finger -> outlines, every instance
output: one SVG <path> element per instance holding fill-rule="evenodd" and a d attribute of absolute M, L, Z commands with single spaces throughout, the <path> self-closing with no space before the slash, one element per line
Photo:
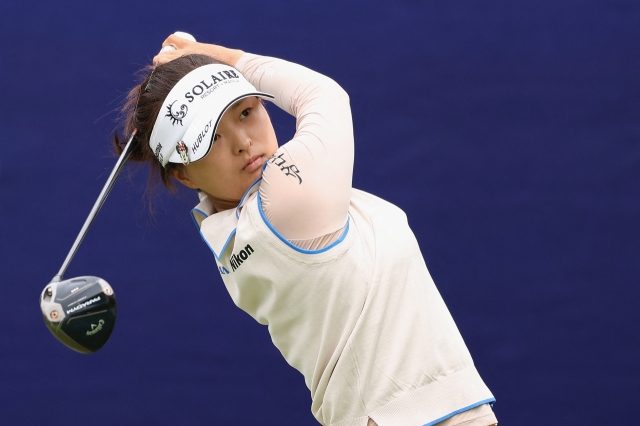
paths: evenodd
<path fill-rule="evenodd" d="M 179 35 L 173 34 L 172 34 L 166 38 L 164 42 L 163 41 L 162 47 L 166 47 L 167 46 L 172 45 L 179 49 L 189 44 L 189 43 L 193 43 L 195 42 L 184 38 Z"/>
<path fill-rule="evenodd" d="M 170 45 L 164 46 L 160 51 L 160 52 L 164 52 L 177 50 L 176 46 L 171 44 Z"/>
<path fill-rule="evenodd" d="M 175 33 L 174 31 L 174 35 L 181 38 L 192 42 L 196 42 L 196 40 L 194 36 L 188 33 L 180 31 L 176 31 Z"/>
<path fill-rule="evenodd" d="M 169 45 L 175 44 L 172 41 L 173 35 L 174 34 L 172 34 L 163 41 L 162 46 L 163 48 Z"/>
<path fill-rule="evenodd" d="M 166 63 L 172 60 L 176 59 L 181 56 L 180 52 L 176 50 L 170 50 L 166 51 L 163 51 L 158 54 L 153 58 L 152 63 L 156 66 Z"/>

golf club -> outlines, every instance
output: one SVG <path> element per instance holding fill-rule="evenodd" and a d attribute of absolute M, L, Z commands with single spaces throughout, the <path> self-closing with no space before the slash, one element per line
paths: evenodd
<path fill-rule="evenodd" d="M 74 256 L 129 158 L 133 147 L 136 131 L 134 130 L 104 186 L 59 271 L 41 293 L 40 306 L 45 323 L 55 337 L 68 347 L 82 353 L 92 353 L 100 349 L 108 340 L 114 328 L 117 312 L 115 294 L 108 282 L 101 278 L 93 276 L 85 276 L 63 280 L 64 274 Z M 193 41 L 195 37 L 183 32 L 176 32 L 175 35 Z M 169 50 L 170 45 L 162 49 Z"/>
<path fill-rule="evenodd" d="M 134 131 L 117 162 L 59 271 L 41 293 L 40 300 L 40 306 L 45 323 L 54 336 L 70 348 L 82 353 L 91 353 L 97 351 L 107 342 L 115 325 L 116 313 L 116 300 L 112 287 L 103 279 L 92 276 L 86 276 L 63 280 L 64 274 L 85 236 L 123 169 L 131 153 L 136 131 Z"/>

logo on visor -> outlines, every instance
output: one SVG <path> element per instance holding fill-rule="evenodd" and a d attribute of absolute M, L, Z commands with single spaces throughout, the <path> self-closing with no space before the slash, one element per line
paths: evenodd
<path fill-rule="evenodd" d="M 187 152 L 187 148 L 186 144 L 182 141 L 181 141 L 177 143 L 176 149 L 180 156 L 183 164 L 186 166 L 190 163 Z"/>
<path fill-rule="evenodd" d="M 187 105 L 183 104 L 179 107 L 174 108 L 173 106 L 177 101 L 177 100 L 167 106 L 168 112 L 164 117 L 170 117 L 173 126 L 174 125 L 179 122 L 182 127 L 182 120 L 186 117 L 188 110 Z"/>
<path fill-rule="evenodd" d="M 162 146 L 162 144 L 161 143 L 157 143 L 159 144 L 157 145 L 154 153 L 157 158 L 161 164 L 163 161 L 163 156 L 161 152 Z"/>

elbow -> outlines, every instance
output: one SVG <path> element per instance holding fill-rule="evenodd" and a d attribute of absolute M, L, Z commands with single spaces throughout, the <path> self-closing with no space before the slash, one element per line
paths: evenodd
<path fill-rule="evenodd" d="M 326 81 L 327 86 L 326 89 L 332 92 L 335 97 L 341 101 L 348 104 L 350 101 L 348 93 L 334 80 L 328 77 L 327 76 Z"/>

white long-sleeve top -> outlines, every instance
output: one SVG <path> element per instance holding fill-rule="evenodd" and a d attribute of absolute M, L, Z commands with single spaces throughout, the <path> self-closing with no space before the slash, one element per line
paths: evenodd
<path fill-rule="evenodd" d="M 348 95 L 332 80 L 301 66 L 281 61 L 267 62 L 261 57 L 245 54 L 237 64 L 238 69 L 257 87 L 275 96 L 274 104 L 296 117 L 296 132 L 293 139 L 281 147 L 271 161 L 271 167 L 264 173 L 260 189 L 263 209 L 271 224 L 286 238 L 301 248 L 319 248 L 327 245 L 337 239 L 347 220 L 350 199 L 354 152 L 353 130 Z M 287 73 L 276 72 L 275 64 L 287 66 Z"/>
<path fill-rule="evenodd" d="M 236 66 L 261 91 L 273 94 L 277 105 L 296 117 L 297 130 L 293 140 L 281 146 L 265 167 L 262 176 L 246 193 L 237 209 L 214 213 L 205 199 L 192 211 L 203 237 L 214 254 L 224 282 L 234 302 L 261 323 L 267 325 L 273 341 L 288 362 L 303 374 L 312 396 L 312 412 L 321 424 L 340 426 L 365 426 L 370 417 L 380 426 L 430 425 L 495 400 L 479 376 L 461 337 L 428 272 L 417 243 L 401 210 L 374 196 L 351 188 L 353 157 L 353 135 L 348 96 L 333 80 L 293 63 L 245 53 Z"/>

